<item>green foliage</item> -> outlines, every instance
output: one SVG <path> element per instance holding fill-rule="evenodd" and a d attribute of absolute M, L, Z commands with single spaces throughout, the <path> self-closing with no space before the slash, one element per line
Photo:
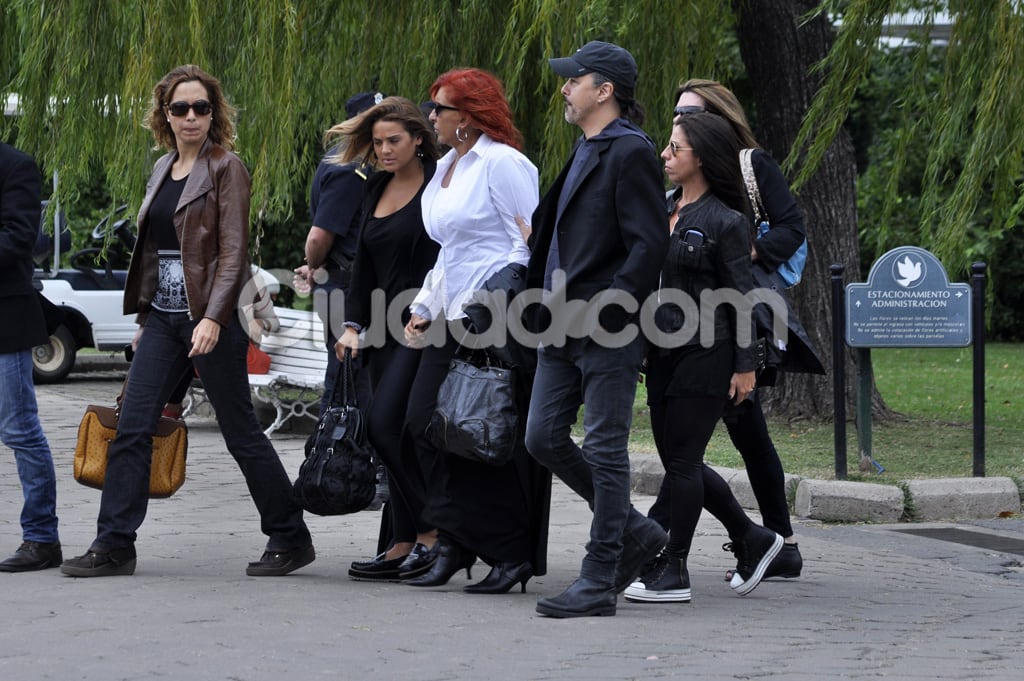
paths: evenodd
<path fill-rule="evenodd" d="M 464 64 L 490 69 L 505 81 L 515 115 L 545 182 L 554 178 L 579 131 L 563 121 L 559 81 L 545 59 L 569 54 L 589 39 L 606 39 L 630 48 L 642 68 L 637 97 L 653 112 L 670 111 L 675 86 L 682 78 L 725 74 L 735 63 L 735 50 L 719 48 L 733 24 L 728 3 L 639 0 L 625 5 L 607 0 L 456 0 L 432 3 L 415 1 L 223 0 L 216 2 L 49 0 L 43 12 L 37 0 L 8 0 L 3 8 L 4 69 L 0 93 L 18 92 L 23 115 L 1 122 L 4 134 L 16 127 L 22 146 L 39 159 L 45 170 L 59 169 L 63 202 L 70 214 L 100 167 L 111 193 L 137 207 L 156 152 L 143 124 L 153 84 L 177 63 L 197 63 L 220 79 L 238 112 L 238 151 L 252 173 L 254 246 L 278 258 L 278 250 L 296 253 L 309 223 L 305 203 L 311 176 L 322 153 L 321 133 L 343 117 L 343 104 L 351 94 L 373 88 L 423 101 L 438 73 Z M 651 136 L 667 139 L 667 118 L 654 114 L 649 122 Z"/>
<path fill-rule="evenodd" d="M 903 48 L 911 56 L 904 87 L 885 103 L 902 114 L 877 156 L 886 160 L 872 169 L 869 182 L 882 189 L 878 214 L 883 224 L 912 218 L 918 223 L 918 243 L 936 253 L 952 275 L 961 275 L 978 256 L 979 233 L 984 233 L 993 247 L 1000 243 L 1000 236 L 1016 228 L 1024 207 L 1024 130 L 1019 113 L 1024 105 L 1024 91 L 1015 85 L 1024 66 L 1024 14 L 1019 3 L 994 0 L 850 0 L 842 5 L 842 23 L 833 49 L 821 66 L 827 78 L 804 122 L 788 163 L 802 162 L 797 184 L 806 180 L 824 154 L 852 104 L 858 87 L 865 83 L 878 84 L 868 76 L 885 14 L 915 8 L 924 11 L 925 20 L 918 35 Z M 939 54 L 927 37 L 937 12 L 948 10 L 953 20 L 948 48 Z M 876 246 L 894 234 L 882 226 L 875 234 Z M 920 178 L 920 185 L 907 186 L 908 178 Z M 905 59 L 898 49 L 891 56 Z"/>
<path fill-rule="evenodd" d="M 888 405 L 901 414 L 899 419 L 873 425 L 873 457 L 887 469 L 882 475 L 857 471 L 858 454 L 855 424 L 848 423 L 847 455 L 849 478 L 880 483 L 931 477 L 964 477 L 972 475 L 973 440 L 972 419 L 972 348 L 900 348 L 871 350 L 876 382 Z M 1024 384 L 1024 344 L 993 343 L 986 346 L 986 475 L 1021 478 L 1024 474 L 1020 443 L 1024 437 L 1024 423 L 1020 421 L 1021 405 L 1020 386 Z M 769 430 L 787 473 L 818 479 L 834 478 L 834 431 L 831 423 L 769 419 Z M 644 387 L 638 387 L 629 448 L 635 452 L 655 452 Z M 743 469 L 743 461 L 720 422 L 704 456 L 710 464 Z"/>
<path fill-rule="evenodd" d="M 946 48 L 934 46 L 912 52 L 900 47 L 875 51 L 870 69 L 850 110 L 851 130 L 858 153 L 858 164 L 863 170 L 858 179 L 858 219 L 863 272 L 886 251 L 899 245 L 918 244 L 934 248 L 940 217 L 933 214 L 932 222 L 922 223 L 921 216 L 927 213 L 928 192 L 939 198 L 952 195 L 963 172 L 964 159 L 954 156 L 945 161 L 943 170 L 929 172 L 928 163 L 932 132 L 927 122 L 928 112 L 909 105 L 907 100 L 942 88 Z M 1024 334 L 1024 255 L 1024 246 L 1021 242 L 1021 221 L 1012 229 L 992 229 L 995 214 L 1007 208 L 997 206 L 991 186 L 987 183 L 976 198 L 974 211 L 960 229 L 963 240 L 962 257 L 952 262 L 949 273 L 954 280 L 968 280 L 967 264 L 980 260 L 988 264 L 989 284 L 987 305 L 990 319 L 989 332 L 994 338 L 1015 339 Z"/>

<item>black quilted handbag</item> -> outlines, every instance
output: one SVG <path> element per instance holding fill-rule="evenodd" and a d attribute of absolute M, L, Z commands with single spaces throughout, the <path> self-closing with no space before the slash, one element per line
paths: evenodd
<path fill-rule="evenodd" d="M 324 516 L 351 514 L 365 509 L 373 500 L 376 489 L 376 470 L 372 449 L 367 440 L 364 416 L 350 398 L 354 399 L 354 383 L 351 358 L 346 352 L 346 359 L 339 370 L 329 408 L 320 417 L 315 431 L 310 435 L 305 444 L 305 459 L 301 465 L 293 489 L 297 501 L 307 512 Z M 338 386 L 343 390 L 341 403 L 336 402 Z"/>
<path fill-rule="evenodd" d="M 429 425 L 429 437 L 439 449 L 470 460 L 493 465 L 504 465 L 512 459 L 515 449 L 519 416 L 515 405 L 514 378 L 513 370 L 488 363 L 481 365 L 455 356 L 451 361 L 448 372 L 438 392 L 437 404 Z"/>

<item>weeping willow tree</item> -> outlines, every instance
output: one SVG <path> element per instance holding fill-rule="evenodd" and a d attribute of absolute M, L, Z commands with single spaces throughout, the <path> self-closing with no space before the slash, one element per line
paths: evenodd
<path fill-rule="evenodd" d="M 888 104 L 899 111 L 902 122 L 895 132 L 894 153 L 878 172 L 885 187 L 881 244 L 885 244 L 886 222 L 901 197 L 898 187 L 910 158 L 924 156 L 925 170 L 919 191 L 921 198 L 916 234 L 918 243 L 934 251 L 952 273 L 965 274 L 976 251 L 969 248 L 967 227 L 979 219 L 979 205 L 992 201 L 986 229 L 995 235 L 1016 228 L 1024 208 L 1024 89 L 1020 87 L 1020 74 L 1024 73 L 1024 4 L 1019 0 L 856 0 L 836 4 L 845 9 L 834 47 L 818 67 L 827 75 L 794 145 L 789 167 L 798 169 L 797 186 L 808 180 L 841 126 L 870 66 L 871 50 L 864 48 L 878 42 L 886 16 L 897 11 L 917 10 L 921 22 L 903 49 L 914 53 L 909 81 L 914 84 L 899 99 Z M 950 13 L 950 34 L 941 67 L 941 81 L 936 88 L 929 76 L 932 56 L 931 36 L 938 13 Z"/>
<path fill-rule="evenodd" d="M 278 220 L 291 214 L 294 194 L 306 188 L 321 152 L 320 134 L 343 117 L 343 104 L 352 93 L 373 89 L 424 101 L 431 82 L 443 71 L 463 64 L 487 68 L 503 79 L 528 148 L 546 179 L 554 176 L 578 131 L 563 122 L 559 80 L 546 65 L 546 57 L 569 54 L 589 39 L 603 39 L 629 46 L 642 66 L 638 97 L 657 113 L 671 111 L 673 87 L 689 72 L 727 76 L 721 44 L 731 25 L 728 5 L 644 0 L 622 4 L 603 0 L 464 0 L 460 2 L 279 0 L 165 1 L 5 0 L 2 11 L 5 78 L 0 84 L 0 94 L 18 93 L 22 114 L 4 122 L 5 130 L 16 127 L 20 146 L 37 157 L 45 167 L 60 170 L 62 196 L 73 203 L 77 191 L 101 171 L 113 195 L 138 203 L 155 153 L 142 123 L 155 81 L 179 63 L 196 63 L 218 77 L 238 110 L 238 151 L 252 173 L 254 220 Z M 651 135 L 668 138 L 668 116 L 653 117 Z M 676 41 L 661 39 L 665 26 L 708 28 L 675 32 Z"/>
<path fill-rule="evenodd" d="M 567 55 L 589 39 L 602 39 L 628 46 L 641 66 L 638 96 L 650 113 L 646 129 L 659 142 L 667 141 L 675 84 L 688 77 L 714 77 L 742 92 L 765 148 L 786 162 L 811 230 L 811 255 L 803 284 L 794 291 L 798 312 L 826 357 L 831 352 L 828 264 L 842 261 L 851 277 L 859 271 L 854 154 L 844 123 L 888 13 L 923 7 L 927 17 L 948 6 L 954 23 L 939 91 L 918 85 L 893 104 L 904 111 L 906 134 L 889 161 L 887 186 L 896 187 L 910 155 L 926 154 L 928 171 L 922 186 L 918 244 L 935 251 L 953 273 L 965 266 L 963 221 L 975 219 L 981 193 L 993 196 L 991 230 L 1008 230 L 1024 209 L 1020 181 L 1024 144 L 1023 91 L 1014 80 L 1024 63 L 1020 0 L 736 0 L 632 0 L 437 0 L 339 0 L 175 0 L 3 0 L 0 4 L 0 97 L 17 92 L 20 113 L 3 119 L 0 137 L 16 134 L 19 145 L 61 176 L 60 198 L 72 215 L 79 190 L 100 175 L 115 200 L 138 204 L 156 152 L 142 123 L 155 80 L 178 63 L 197 63 L 219 78 L 239 111 L 238 150 L 253 175 L 253 222 L 259 234 L 265 225 L 282 225 L 297 210 L 321 152 L 321 132 L 343 116 L 343 103 L 351 94 L 372 88 L 422 101 L 436 75 L 455 66 L 480 66 L 503 78 L 530 156 L 541 169 L 543 187 L 554 177 L 579 130 L 564 123 L 558 80 L 546 65 L 546 57 Z M 828 381 L 793 374 L 774 393 L 776 410 L 795 416 L 830 417 L 833 407 Z M 303 234 L 270 228 L 264 237 L 298 253 Z M 835 364 L 853 372 L 848 356 Z M 923 135 L 924 147 L 909 143 Z M 831 19 L 843 19 L 837 33 Z"/>

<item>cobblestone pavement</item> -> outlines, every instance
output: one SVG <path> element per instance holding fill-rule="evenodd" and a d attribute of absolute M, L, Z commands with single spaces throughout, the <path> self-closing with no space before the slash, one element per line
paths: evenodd
<path fill-rule="evenodd" d="M 641 605 L 620 600 L 617 617 L 559 621 L 535 615 L 536 598 L 557 593 L 577 574 L 590 513 L 565 487 L 555 484 L 547 575 L 530 581 L 526 595 L 474 596 L 463 594 L 464 572 L 438 590 L 350 581 L 346 575 L 348 562 L 374 553 L 379 511 L 338 518 L 308 518 L 319 558 L 309 567 L 284 578 L 251 578 L 244 575 L 245 563 L 258 557 L 264 544 L 252 502 L 211 418 L 193 418 L 187 483 L 174 498 L 153 501 L 138 539 L 138 569 L 133 577 L 74 580 L 55 571 L 0 575 L 4 626 L 0 635 L 0 678 L 10 681 L 25 679 L 397 679 L 423 681 L 447 679 L 957 679 L 1018 679 L 1024 663 L 1024 556 L 895 532 L 907 526 L 796 524 L 806 568 L 800 580 L 767 581 L 746 598 L 736 597 L 722 579 L 732 556 L 721 549 L 725 532 L 712 518 L 702 518 L 689 563 L 694 595 L 692 604 Z M 72 481 L 72 460 L 78 420 L 87 404 L 109 402 L 118 390 L 122 372 L 75 373 L 63 384 L 38 388 L 43 424 L 55 456 L 59 482 L 58 503 L 65 557 L 82 553 L 94 536 L 99 494 Z M 20 543 L 20 492 L 12 453 L 0 446 L 0 550 L 5 556 Z M 1024 542 L 1024 527 L 1020 519 L 947 525 Z M 275 434 L 273 441 L 291 475 L 302 458 L 302 434 Z M 635 497 L 637 507 L 645 511 L 652 499 Z M 479 562 L 474 577 L 487 574 Z"/>

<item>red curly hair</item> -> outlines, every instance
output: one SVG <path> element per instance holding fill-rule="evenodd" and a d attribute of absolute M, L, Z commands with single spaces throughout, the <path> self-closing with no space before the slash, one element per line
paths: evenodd
<path fill-rule="evenodd" d="M 440 75 L 431 86 L 430 93 L 432 100 L 441 88 L 445 88 L 450 105 L 455 107 L 469 116 L 473 124 L 497 142 L 506 144 L 520 151 L 523 147 L 523 136 L 515 126 L 510 106 L 506 98 L 502 83 L 495 75 L 477 68 L 461 68 L 451 70 Z"/>

